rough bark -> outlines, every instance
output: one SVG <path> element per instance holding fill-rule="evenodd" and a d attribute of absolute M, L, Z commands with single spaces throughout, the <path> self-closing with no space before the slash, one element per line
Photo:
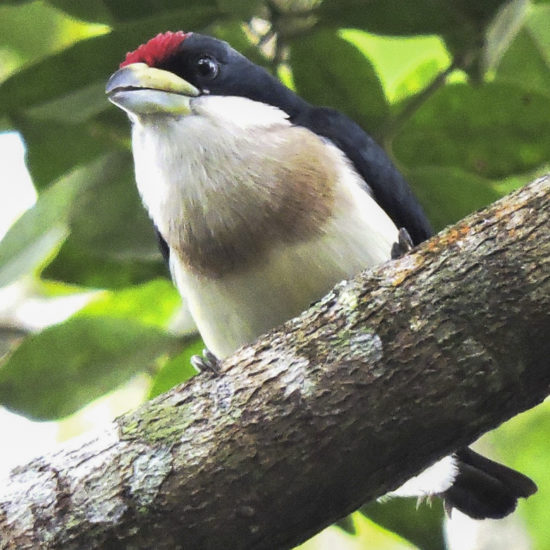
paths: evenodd
<path fill-rule="evenodd" d="M 373 498 L 393 488 L 436 459 L 465 444 L 515 414 L 540 402 L 550 391 L 550 178 L 539 180 L 447 230 L 407 256 L 340 285 L 307 312 L 224 362 L 221 376 L 200 375 L 114 422 L 106 431 L 70 444 L 15 470 L 0 492 L 0 548 L 125 548 L 260 549 L 289 548 Z"/>

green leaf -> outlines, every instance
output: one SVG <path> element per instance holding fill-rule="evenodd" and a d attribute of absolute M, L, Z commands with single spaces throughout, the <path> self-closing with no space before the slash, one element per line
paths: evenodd
<path fill-rule="evenodd" d="M 540 165 L 536 169 L 526 173 L 516 174 L 503 179 L 497 180 L 493 182 L 493 188 L 498 192 L 499 196 L 503 196 L 513 191 L 522 187 L 527 183 L 550 173 L 550 158 L 548 163 Z"/>
<path fill-rule="evenodd" d="M 482 64 L 485 72 L 495 68 L 521 28 L 527 14 L 529 5 L 529 0 L 513 0 L 503 5 L 495 18 L 489 27 L 487 33 L 486 43 L 483 50 L 483 60 Z"/>
<path fill-rule="evenodd" d="M 509 82 L 528 90 L 543 94 L 550 98 L 550 42 L 547 31 L 541 33 L 541 27 L 550 28 L 550 6 L 539 6 L 531 9 L 523 27 L 518 33 L 507 51 L 502 55 L 496 71 L 496 81 Z"/>
<path fill-rule="evenodd" d="M 340 27 L 361 28 L 379 34 L 401 35 L 424 34 L 440 34 L 450 36 L 470 32 L 472 26 L 480 28 L 491 18 L 503 0 L 486 0 L 482 2 L 470 0 L 456 0 L 452 2 L 445 0 L 417 0 L 413 2 L 404 2 L 400 0 L 380 0 L 368 3 L 361 0 L 325 0 L 316 13 L 321 19 L 320 24 Z"/>
<path fill-rule="evenodd" d="M 500 198 L 500 194 L 495 191 L 490 181 L 451 167 L 441 166 L 433 166 L 429 167 L 421 167 L 407 171 L 406 175 L 416 195 L 425 209 L 434 229 L 438 231 L 444 227 L 461 219 L 472 212 L 489 204 Z"/>
<path fill-rule="evenodd" d="M 356 46 L 372 63 L 383 85 L 386 97 L 392 103 L 403 99 L 418 92 L 427 86 L 435 77 L 439 73 L 447 68 L 452 61 L 442 39 L 437 36 L 414 36 L 400 37 L 375 35 L 354 29 L 346 29 L 339 32 L 340 36 Z"/>
<path fill-rule="evenodd" d="M 210 13 L 230 18 L 238 18 L 246 20 L 256 13 L 262 4 L 259 0 L 187 0 L 183 2 L 179 0 L 102 0 L 118 22 L 129 22 L 152 17 L 158 14 L 172 18 L 173 24 L 168 23 L 164 26 L 158 25 L 156 32 L 162 32 L 168 30 L 198 31 L 205 24 L 200 19 L 196 20 L 189 16 L 186 22 L 183 17 L 179 22 L 177 20 L 184 4 L 188 14 Z"/>
<path fill-rule="evenodd" d="M 75 318 L 54 326 L 26 339 L 0 368 L 0 402 L 8 408 L 31 418 L 42 420 L 56 419 L 73 413 L 86 404 L 126 381 L 136 374 L 151 367 L 157 358 L 177 346 L 177 340 L 165 332 L 128 319 L 113 319 L 105 317 Z"/>
<path fill-rule="evenodd" d="M 109 110 L 113 107 L 108 101 L 104 93 L 105 87 L 105 80 L 101 80 L 52 100 L 31 107 L 24 112 L 26 116 L 35 121 L 52 121 L 70 125 L 80 124 L 89 120 L 103 111 Z"/>
<path fill-rule="evenodd" d="M 139 19 L 148 18 L 157 14 L 181 11 L 183 4 L 181 0 L 104 0 L 105 4 L 114 17 L 119 21 L 130 21 Z M 190 10 L 202 8 L 205 12 L 209 10 L 216 11 L 218 7 L 218 0 L 185 0 L 185 8 Z M 159 27 L 158 32 L 162 32 L 165 30 L 179 30 L 179 28 L 170 26 L 165 29 Z M 191 30 L 191 27 L 186 26 L 184 30 Z"/>
<path fill-rule="evenodd" d="M 14 73 L 18 68 L 27 66 L 40 61 L 82 39 L 104 33 L 108 30 L 107 26 L 86 23 L 76 20 L 43 1 L 35 1 L 13 5 L 8 5 L 4 2 L 0 2 L 0 80 L 4 80 L 9 75 Z"/>
<path fill-rule="evenodd" d="M 15 238 L 10 238 L 5 246 L 0 246 L 0 287 L 7 285 L 15 281 L 22 276 L 35 271 L 38 271 L 41 266 L 45 265 L 58 249 L 68 234 L 68 228 L 62 224 L 57 224 L 42 232 L 34 234 L 34 240 L 29 240 L 29 233 L 23 235 L 19 235 Z M 17 241 L 23 241 L 24 246 L 19 249 L 12 245 Z M 34 228 L 29 231 L 34 232 Z"/>
<path fill-rule="evenodd" d="M 168 277 L 168 271 L 166 267 L 160 260 L 160 253 L 158 261 L 121 260 L 111 259 L 100 253 L 94 254 L 76 247 L 68 239 L 61 248 L 55 258 L 41 273 L 43 278 L 92 288 L 117 289 L 143 283 L 155 278 Z"/>
<path fill-rule="evenodd" d="M 113 146 L 106 135 L 93 133 L 93 128 L 84 124 L 67 124 L 50 121 L 40 121 L 19 117 L 15 119 L 17 129 L 21 132 L 27 148 L 26 161 L 34 183 L 38 190 L 43 189 L 62 176 L 79 165 L 86 164 L 113 150 Z"/>
<path fill-rule="evenodd" d="M 106 317 L 120 319 L 129 319 L 136 320 L 145 325 L 154 326 L 161 329 L 165 329 L 181 305 L 181 299 L 177 291 L 171 282 L 164 279 L 157 279 L 141 285 L 122 289 L 118 291 L 103 291 L 76 314 L 74 318 Z"/>
<path fill-rule="evenodd" d="M 446 545 L 443 530 L 443 522 L 444 514 L 440 499 L 436 500 L 430 505 L 416 506 L 416 499 L 395 498 L 382 502 L 373 502 L 361 507 L 361 512 L 374 522 L 410 541 L 423 550 L 446 550 Z"/>
<path fill-rule="evenodd" d="M 185 381 L 198 373 L 191 364 L 190 360 L 193 355 L 200 355 L 204 346 L 202 339 L 196 338 L 189 342 L 182 353 L 166 361 L 155 377 L 151 388 L 149 394 L 148 398 L 151 399 L 167 391 L 176 385 Z"/>
<path fill-rule="evenodd" d="M 110 24 L 113 20 L 112 16 L 109 10 L 106 6 L 104 0 L 47 0 L 49 4 L 76 18 L 86 21 L 100 22 Z"/>
<path fill-rule="evenodd" d="M 36 59 L 52 53 L 59 45 L 59 31 L 65 18 L 59 12 L 43 2 L 30 1 L 26 2 L 9 2 L 5 0 L 0 4 L 0 46 L 15 50 L 23 59 Z"/>
<path fill-rule="evenodd" d="M 393 152 L 400 162 L 410 167 L 430 165 L 446 165 L 458 167 L 484 177 L 499 178 L 514 173 L 527 171 L 546 161 L 550 155 L 550 103 L 547 97 L 512 85 L 488 83 L 476 88 L 463 84 L 448 85 L 438 91 L 406 122 L 393 142 Z"/>
<path fill-rule="evenodd" d="M 0 86 L 0 109 L 7 113 L 33 106 L 62 97 L 103 79 L 106 81 L 109 75 L 117 66 L 124 54 L 127 41 L 123 39 L 120 33 L 111 33 L 79 42 L 57 54 L 49 56 L 41 61 L 16 73 Z M 70 72 L 66 67 L 71 67 Z"/>
<path fill-rule="evenodd" d="M 496 82 L 503 82 L 512 83 L 527 90 L 533 91 L 539 94 L 544 94 L 550 99 L 550 59 L 545 58 L 534 38 L 527 29 L 523 29 L 517 36 L 513 44 L 503 57 L 496 74 Z"/>
<path fill-rule="evenodd" d="M 0 286 L 8 284 L 23 275 L 39 268 L 61 244 L 68 234 L 71 209 L 77 196 L 94 178 L 99 176 L 112 159 L 104 158 L 87 167 L 79 169 L 60 180 L 39 196 L 36 204 L 24 214 L 11 228 L 0 243 Z"/>
<path fill-rule="evenodd" d="M 550 17 L 550 5 L 541 5 L 533 9 L 530 13 L 526 25 L 533 36 L 541 46 L 541 49 L 545 52 L 547 57 L 550 50 L 550 38 L 547 25 Z"/>
<path fill-rule="evenodd" d="M 451 52 L 457 56 L 471 58 L 475 61 L 482 45 L 486 27 L 501 5 L 502 0 L 485 0 L 481 2 L 474 0 L 418 0 L 410 3 L 400 0 L 379 0 L 375 2 L 366 2 L 362 0 L 325 0 L 315 12 L 319 26 L 326 27 L 360 28 L 376 34 L 397 35 L 412 35 L 437 34 L 442 36 Z M 467 69 L 474 77 L 479 71 L 476 61 Z"/>
<path fill-rule="evenodd" d="M 444 0 L 418 0 L 414 2 L 404 2 L 400 0 L 380 0 L 368 3 L 361 0 L 325 0 L 317 11 L 320 18 L 320 24 L 335 27 L 362 28 L 374 33 L 396 35 L 427 34 L 438 34 L 452 27 L 455 20 L 451 3 Z"/>
<path fill-rule="evenodd" d="M 339 36 L 336 32 L 322 31 L 295 41 L 291 44 L 290 57 L 295 85 L 298 93 L 307 100 L 318 106 L 330 106 L 342 111 L 372 132 L 383 123 L 388 113 L 388 108 L 380 81 L 370 61 L 353 45 Z"/>

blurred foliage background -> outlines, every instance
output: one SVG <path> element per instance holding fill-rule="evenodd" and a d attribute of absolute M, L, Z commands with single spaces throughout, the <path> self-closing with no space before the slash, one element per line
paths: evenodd
<path fill-rule="evenodd" d="M 410 182 L 437 230 L 549 170 L 550 156 L 550 0 L 414 0 L 253 0 L 3 0 L 0 6 L 0 132 L 19 132 L 26 146 L 26 163 L 38 195 L 35 205 L 19 216 L 0 243 L 0 405 L 34 420 L 62 420 L 64 438 L 91 424 L 76 421 L 96 403 L 109 403 L 109 414 L 119 413 L 193 375 L 188 357 L 202 349 L 163 265 L 150 224 L 142 208 L 133 181 L 128 120 L 107 102 L 103 92 L 105 82 L 129 50 L 164 30 L 194 30 L 218 36 L 270 70 L 312 103 L 337 107 L 356 120 L 383 145 Z M 534 477 L 541 490 L 505 522 L 469 522 L 459 517 L 445 523 L 439 502 L 415 511 L 415 502 L 400 500 L 371 504 L 302 546 L 307 549 L 406 548 L 438 549 L 449 548 L 550 548 L 547 520 L 550 504 L 550 481 L 547 471 L 549 415 L 544 405 L 509 422 L 480 443 L 488 452 Z M 15 313 L 23 302 L 39 301 L 47 312 L 74 298 L 73 313 L 56 322 L 34 323 Z M 0 165 L 0 199 L 18 192 L 17 184 Z"/>

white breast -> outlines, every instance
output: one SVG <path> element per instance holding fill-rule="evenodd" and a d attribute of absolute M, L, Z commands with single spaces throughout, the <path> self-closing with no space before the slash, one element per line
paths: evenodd
<path fill-rule="evenodd" d="M 219 357 L 225 357 L 242 345 L 253 342 L 257 337 L 297 315 L 323 296 L 339 281 L 353 277 L 362 270 L 390 259 L 392 246 L 397 240 L 397 228 L 369 194 L 359 187 L 355 176 L 343 162 L 343 179 L 336 198 L 335 209 L 320 235 L 304 242 L 280 245 L 272 250 L 266 260 L 248 270 L 217 279 L 204 278 L 186 270 L 175 254 L 172 258 L 171 266 L 174 279 L 181 293 L 185 298 L 201 334 L 208 348 Z"/>

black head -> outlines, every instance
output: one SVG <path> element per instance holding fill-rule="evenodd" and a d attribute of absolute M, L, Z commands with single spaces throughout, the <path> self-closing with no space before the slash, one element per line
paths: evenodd
<path fill-rule="evenodd" d="M 205 94 L 245 97 L 275 106 L 285 111 L 292 117 L 299 109 L 303 109 L 306 103 L 263 68 L 253 63 L 231 47 L 228 43 L 206 35 L 179 32 L 160 34 L 128 55 L 121 66 L 137 62 L 144 62 L 153 67 L 170 71 L 192 84 Z"/>

